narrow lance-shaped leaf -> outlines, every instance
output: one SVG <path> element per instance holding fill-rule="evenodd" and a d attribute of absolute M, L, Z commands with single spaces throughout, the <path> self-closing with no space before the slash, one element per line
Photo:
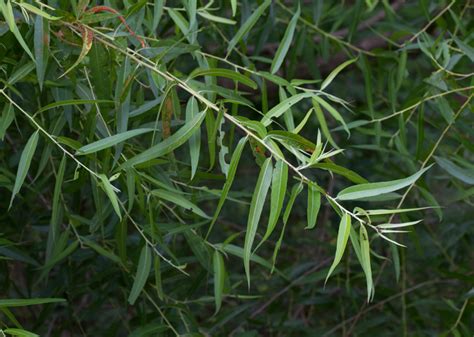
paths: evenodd
<path fill-rule="evenodd" d="M 350 136 L 350 132 L 343 118 L 337 110 L 328 103 L 322 98 L 319 96 L 314 96 L 313 99 L 317 100 L 320 105 L 324 107 L 335 119 L 341 123 L 348 136 Z"/>
<path fill-rule="evenodd" d="M 196 205 L 181 195 L 173 192 L 162 189 L 151 190 L 151 194 L 167 201 L 171 202 L 192 212 L 204 218 L 210 219 L 210 217 Z"/>
<path fill-rule="evenodd" d="M 349 60 L 341 64 L 332 71 L 323 82 L 321 85 L 321 89 L 319 90 L 323 90 L 328 86 L 329 86 L 335 77 L 345 68 L 357 60 L 357 58 L 354 59 L 350 60 Z"/>
<path fill-rule="evenodd" d="M 152 262 L 152 255 L 150 247 L 146 243 L 142 248 L 141 252 L 138 265 L 137 270 L 131 292 L 128 298 L 128 302 L 133 305 L 142 291 L 145 285 L 151 270 Z"/>
<path fill-rule="evenodd" d="M 290 47 L 294 34 L 296 27 L 300 14 L 300 7 L 298 4 L 298 9 L 292 18 L 286 30 L 273 59 L 271 66 L 271 73 L 274 74 L 278 71 L 282 64 Z"/>
<path fill-rule="evenodd" d="M 115 212 L 120 219 L 122 218 L 121 215 L 118 198 L 114 190 L 114 188 L 108 179 L 104 174 L 100 174 L 99 176 L 101 183 L 100 185 L 106 194 L 110 201 Z"/>
<path fill-rule="evenodd" d="M 253 89 L 257 89 L 257 84 L 251 79 L 240 73 L 236 71 L 231 70 L 222 68 L 211 68 L 207 69 L 199 69 L 195 70 L 190 74 L 189 79 L 201 76 L 212 76 L 228 78 L 244 84 L 249 87 Z"/>
<path fill-rule="evenodd" d="M 222 298 L 224 290 L 225 278 L 225 269 L 224 260 L 222 256 L 219 251 L 215 250 L 213 258 L 214 282 L 214 290 L 215 304 L 216 308 L 215 313 L 216 313 L 220 310 L 222 302 Z"/>
<path fill-rule="evenodd" d="M 122 169 L 129 168 L 133 166 L 162 156 L 169 153 L 180 146 L 187 141 L 200 126 L 205 116 L 205 112 L 200 112 L 191 120 L 182 127 L 175 133 L 169 137 L 164 140 L 141 153 L 131 158 L 127 161 L 121 165 Z"/>
<path fill-rule="evenodd" d="M 46 69 L 48 63 L 49 53 L 50 34 L 49 31 L 49 22 L 41 16 L 37 16 L 35 20 L 34 43 L 34 49 L 36 60 L 36 70 L 38 82 L 41 90 L 42 90 Z"/>
<path fill-rule="evenodd" d="M 52 207 L 52 211 L 50 229 L 48 233 L 48 237 L 46 255 L 46 261 L 48 261 L 50 257 L 57 239 L 59 230 L 60 222 L 60 203 L 61 189 L 63 184 L 64 176 L 66 165 L 66 156 L 63 156 L 56 177 L 53 198 Z"/>
<path fill-rule="evenodd" d="M 284 199 L 287 187 L 288 177 L 288 167 L 282 160 L 278 160 L 273 171 L 273 174 L 271 188 L 271 204 L 270 211 L 269 220 L 265 234 L 257 248 L 261 245 L 268 239 L 273 232 L 280 216 L 283 206 Z"/>
<path fill-rule="evenodd" d="M 320 127 L 322 131 L 327 140 L 334 148 L 339 149 L 338 145 L 335 142 L 330 132 L 323 112 L 318 101 L 313 98 L 312 101 L 315 113 L 320 125 Z"/>
<path fill-rule="evenodd" d="M 236 173 L 238 164 L 239 163 L 242 152 L 247 140 L 247 137 L 245 137 L 240 139 L 240 140 L 236 147 L 232 156 L 226 181 L 222 190 L 220 198 L 215 212 L 212 220 L 206 238 L 212 230 L 213 226 L 215 223 L 223 206 L 231 187 Z"/>
<path fill-rule="evenodd" d="M 374 183 L 361 184 L 349 187 L 339 192 L 336 199 L 343 200 L 355 200 L 365 198 L 372 197 L 396 191 L 412 184 L 425 172 L 433 166 L 431 164 L 430 166 L 422 169 L 413 175 L 406 178 L 390 181 Z"/>
<path fill-rule="evenodd" d="M 237 0 L 231 0 L 232 16 L 234 17 L 236 15 L 237 9 Z"/>
<path fill-rule="evenodd" d="M 40 305 L 52 303 L 57 303 L 66 302 L 66 300 L 61 298 L 32 298 L 30 299 L 0 299 L 0 307 L 2 308 L 6 307 L 8 308 L 15 307 L 19 307 L 35 305 Z"/>
<path fill-rule="evenodd" d="M 460 180 L 470 185 L 474 185 L 474 170 L 471 170 L 462 168 L 455 164 L 451 161 L 447 159 L 435 156 L 435 159 L 438 164 L 447 172 L 451 175 Z"/>
<path fill-rule="evenodd" d="M 366 278 L 368 301 L 373 297 L 374 292 L 372 275 L 370 257 L 370 244 L 367 231 L 364 225 L 361 224 L 359 234 L 360 248 L 362 267 L 364 271 Z"/>
<path fill-rule="evenodd" d="M 240 28 L 232 39 L 229 43 L 227 50 L 227 54 L 229 54 L 235 46 L 243 37 L 243 36 L 249 32 L 269 5 L 271 4 L 271 0 L 265 0 L 250 16 L 246 21 Z"/>
<path fill-rule="evenodd" d="M 14 199 L 16 195 L 20 190 L 28 173 L 29 168 L 31 163 L 31 161 L 35 152 L 38 141 L 39 136 L 39 132 L 35 131 L 30 137 L 26 144 L 24 149 L 21 155 L 19 164 L 14 185 L 10 202 L 9 208 L 11 208 Z"/>
<path fill-rule="evenodd" d="M 340 262 L 344 253 L 350 233 L 351 229 L 351 216 L 345 211 L 340 222 L 338 231 L 336 247 L 336 252 L 334 260 L 330 268 L 325 281 L 326 282 L 337 266 Z"/>
<path fill-rule="evenodd" d="M 165 0 L 156 0 L 154 1 L 153 20 L 152 25 L 152 29 L 154 32 L 157 28 L 160 20 L 163 13 L 163 9 Z"/>
<path fill-rule="evenodd" d="M 247 279 L 248 287 L 250 287 L 250 259 L 252 251 L 252 247 L 255 237 L 268 190 L 270 186 L 272 178 L 272 160 L 270 156 L 265 161 L 262 166 L 253 195 L 251 202 L 245 239 L 244 248 L 244 266 Z"/>
<path fill-rule="evenodd" d="M 135 137 L 142 134 L 153 131 L 153 128 L 145 128 L 141 129 L 138 129 L 127 131 L 114 135 L 105 138 L 89 144 L 82 147 L 77 150 L 77 155 L 84 155 L 94 153 L 107 148 L 111 147 L 131 138 Z"/>
<path fill-rule="evenodd" d="M 191 178 L 192 180 L 197 170 L 198 165 L 199 161 L 201 140 L 201 130 L 198 128 L 191 136 L 189 139 L 189 144 L 191 164 Z M 189 122 L 197 115 L 199 111 L 198 108 L 198 104 L 197 100 L 192 96 L 187 103 L 186 112 L 186 121 Z"/>
<path fill-rule="evenodd" d="M 307 216 L 307 227 L 304 229 L 312 229 L 315 227 L 318 214 L 320 209 L 321 201 L 321 196 L 320 192 L 317 188 L 313 182 L 309 182 L 308 187 L 308 193 Z"/>
<path fill-rule="evenodd" d="M 0 0 L 0 12 L 2 13 L 9 28 L 27 54 L 30 56 L 33 61 L 35 61 L 35 58 L 23 38 L 16 24 L 12 7 L 10 1 L 5 2 L 4 0 Z"/>
<path fill-rule="evenodd" d="M 315 95 L 312 93 L 299 93 L 301 94 L 294 95 L 286 99 L 278 104 L 270 110 L 265 115 L 260 122 L 265 126 L 269 126 L 271 123 L 271 119 L 280 117 L 284 113 L 291 107 L 299 102 L 303 99 L 308 98 Z"/>

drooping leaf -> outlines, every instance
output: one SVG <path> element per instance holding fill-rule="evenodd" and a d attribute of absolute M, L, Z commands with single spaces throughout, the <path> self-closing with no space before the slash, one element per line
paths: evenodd
<path fill-rule="evenodd" d="M 265 126 L 269 126 L 271 122 L 271 119 L 280 117 L 284 113 L 290 108 L 302 100 L 311 97 L 315 94 L 311 93 L 300 93 L 295 95 L 294 95 L 281 102 L 267 112 L 263 118 L 262 117 L 261 123 Z"/>
<path fill-rule="evenodd" d="M 29 168 L 31 164 L 32 159 L 35 152 L 39 137 L 39 131 L 35 131 L 30 137 L 25 146 L 22 152 L 20 159 L 11 198 L 9 208 L 11 208 L 14 199 L 16 195 L 20 190 L 28 173 Z"/>
<path fill-rule="evenodd" d="M 370 258 L 370 244 L 368 234 L 365 226 L 361 224 L 360 229 L 359 235 L 360 247 L 360 251 L 362 267 L 364 271 L 366 278 L 367 289 L 368 301 L 373 298 L 374 292 L 372 274 Z"/>
<path fill-rule="evenodd" d="M 214 252 L 213 259 L 214 281 L 214 292 L 215 304 L 216 310 L 215 308 L 215 313 L 219 312 L 222 302 L 222 298 L 224 290 L 225 276 L 225 269 L 224 260 L 222 256 L 216 249 Z"/>
<path fill-rule="evenodd" d="M 197 170 L 200 155 L 201 135 L 201 130 L 198 128 L 191 136 L 189 139 L 189 144 L 191 164 L 191 178 L 192 180 Z M 188 102 L 186 108 L 186 119 L 187 123 L 191 122 L 194 117 L 199 113 L 197 100 L 193 96 Z"/>
<path fill-rule="evenodd" d="M 0 299 L 0 307 L 12 308 L 13 307 L 22 307 L 26 306 L 39 305 L 53 303 L 57 303 L 66 302 L 66 300 L 61 298 L 32 298 L 30 299 Z"/>
<path fill-rule="evenodd" d="M 391 181 L 372 183 L 361 184 L 349 187 L 339 192 L 336 199 L 343 200 L 355 200 L 365 198 L 372 197 L 393 192 L 408 186 L 415 183 L 418 178 L 422 176 L 426 171 L 430 169 L 432 165 L 422 169 L 416 173 L 406 178 Z"/>
<path fill-rule="evenodd" d="M 167 190 L 161 189 L 156 189 L 151 191 L 151 194 L 160 198 L 167 201 L 171 202 L 200 216 L 204 218 L 210 219 L 210 217 L 196 205 L 181 195 Z"/>
<path fill-rule="evenodd" d="M 283 206 L 284 199 L 287 187 L 288 177 L 288 166 L 281 160 L 277 160 L 273 173 L 271 188 L 271 204 L 269 219 L 266 231 L 264 236 L 259 244 L 259 246 L 268 239 L 273 232 L 280 216 Z"/>
<path fill-rule="evenodd" d="M 106 194 L 110 201 L 115 212 L 120 219 L 122 218 L 119 204 L 119 200 L 116 194 L 115 189 L 108 179 L 104 174 L 100 174 L 99 176 L 101 184 L 100 185 Z"/>
<path fill-rule="evenodd" d="M 151 270 L 152 262 L 152 253 L 150 248 L 146 243 L 142 249 L 140 255 L 137 270 L 132 288 L 128 298 L 128 302 L 133 305 L 139 296 L 143 289 L 145 285 Z"/>
<path fill-rule="evenodd" d="M 47 66 L 48 65 L 49 51 L 50 36 L 49 27 L 49 22 L 41 16 L 37 16 L 35 20 L 34 45 L 34 49 L 36 61 L 36 70 L 38 82 L 41 90 L 42 89 Z"/>
<path fill-rule="evenodd" d="M 340 262 L 344 253 L 350 233 L 351 229 L 351 216 L 345 211 L 340 221 L 337 238 L 336 249 L 334 260 L 328 272 L 325 282 L 327 282 L 328 279 Z"/>
<path fill-rule="evenodd" d="M 460 180 L 470 185 L 474 185 L 474 170 L 466 169 L 462 168 L 451 161 L 445 158 L 435 156 L 435 159 L 438 164 L 447 172 L 451 175 Z"/>
<path fill-rule="evenodd" d="M 252 247 L 255 237 L 268 190 L 272 180 L 272 160 L 269 156 L 262 165 L 260 172 L 251 202 L 244 245 L 244 266 L 247 279 L 248 287 L 250 287 L 250 258 L 252 254 Z"/>
<path fill-rule="evenodd" d="M 94 37 L 94 35 L 93 31 L 88 28 L 84 26 L 83 25 L 82 32 L 82 48 L 78 58 L 71 67 L 70 67 L 59 77 L 63 77 L 66 75 L 75 68 L 82 62 L 89 52 L 91 50 Z"/>
<path fill-rule="evenodd" d="M 307 225 L 305 229 L 312 229 L 316 226 L 316 222 L 319 211 L 321 204 L 321 193 L 316 187 L 314 182 L 308 182 L 308 191 L 307 214 Z"/>
<path fill-rule="evenodd" d="M 236 147 L 232 156 L 226 181 L 222 190 L 220 198 L 215 212 L 210 225 L 207 236 L 208 236 L 212 229 L 226 200 L 234 179 L 238 164 L 240 160 L 241 155 L 247 141 L 247 137 L 245 137 L 240 139 L 240 140 Z"/>

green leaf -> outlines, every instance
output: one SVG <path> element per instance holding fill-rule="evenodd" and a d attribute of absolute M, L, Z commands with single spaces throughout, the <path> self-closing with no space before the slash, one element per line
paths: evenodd
<path fill-rule="evenodd" d="M 292 208 L 297 196 L 300 194 L 303 189 L 303 184 L 301 183 L 300 183 L 293 185 L 290 195 L 283 217 L 283 221 L 285 225 L 286 224 L 289 218 Z"/>
<path fill-rule="evenodd" d="M 271 0 L 265 0 L 250 16 L 245 22 L 239 29 L 235 35 L 229 43 L 227 50 L 227 54 L 231 54 L 230 53 L 236 45 L 243 37 L 245 35 L 249 32 L 256 23 L 260 17 L 271 3 Z"/>
<path fill-rule="evenodd" d="M 467 184 L 472 185 L 474 185 L 474 170 L 470 169 L 472 170 L 462 168 L 455 164 L 451 161 L 447 159 L 436 156 L 435 155 L 435 159 L 438 164 L 447 172 L 451 175 Z"/>
<path fill-rule="evenodd" d="M 345 68 L 349 65 L 353 63 L 358 59 L 356 57 L 355 59 L 349 60 L 341 64 L 334 69 L 327 77 L 323 82 L 321 85 L 321 89 L 319 90 L 323 90 L 328 86 L 329 86 L 335 77 Z"/>
<path fill-rule="evenodd" d="M 261 122 L 264 126 L 269 126 L 271 123 L 271 119 L 280 117 L 284 113 L 294 105 L 306 98 L 312 97 L 315 95 L 312 93 L 301 93 L 292 96 L 282 101 L 274 107 L 268 111 L 262 119 Z"/>
<path fill-rule="evenodd" d="M 24 40 L 16 24 L 12 7 L 10 1 L 5 2 L 4 0 L 0 0 L 0 12 L 2 13 L 9 28 L 27 54 L 31 57 L 31 58 L 35 63 L 35 58 L 31 52 L 28 46 Z"/>
<path fill-rule="evenodd" d="M 341 123 L 349 137 L 350 136 L 350 132 L 343 118 L 338 111 L 334 108 L 321 97 L 319 96 L 314 96 L 313 99 L 317 101 L 322 106 L 338 121 Z"/>
<path fill-rule="evenodd" d="M 326 162 L 328 163 L 317 163 L 310 166 L 312 168 L 317 168 L 330 171 L 330 172 L 343 176 L 349 180 L 355 183 L 360 184 L 367 183 L 368 181 L 355 172 L 344 167 L 338 165 L 331 162 Z"/>
<path fill-rule="evenodd" d="M 226 181 L 222 190 L 220 198 L 215 212 L 210 225 L 208 232 L 206 238 L 212 230 L 213 227 L 226 200 L 234 179 L 237 169 L 238 164 L 240 160 L 241 155 L 246 143 L 248 138 L 244 137 L 245 138 L 241 138 L 235 149 L 231 159 L 228 173 Z"/>
<path fill-rule="evenodd" d="M 323 112 L 318 101 L 313 98 L 312 101 L 315 112 L 321 128 L 322 132 L 331 145 L 336 149 L 339 149 L 338 145 L 337 145 L 332 137 L 330 132 Z"/>
<path fill-rule="evenodd" d="M 359 233 L 360 249 L 362 267 L 364 271 L 366 278 L 367 289 L 368 297 L 368 301 L 373 298 L 374 292 L 372 275 L 370 257 L 370 244 L 368 234 L 366 228 L 361 224 Z"/>
<path fill-rule="evenodd" d="M 213 258 L 214 280 L 214 292 L 215 304 L 216 308 L 215 313 L 219 312 L 222 302 L 222 296 L 224 291 L 225 279 L 225 269 L 224 260 L 221 254 L 215 249 Z"/>
<path fill-rule="evenodd" d="M 169 153 L 183 144 L 189 139 L 200 126 L 205 117 L 206 111 L 197 114 L 193 119 L 188 122 L 175 133 L 168 138 L 155 145 L 125 162 L 121 166 L 122 169 L 126 169 L 141 163 L 160 157 Z"/>
<path fill-rule="evenodd" d="M 163 9 L 165 0 L 155 0 L 154 3 L 153 19 L 152 26 L 152 30 L 155 31 L 156 31 L 157 28 L 163 13 Z"/>
<path fill-rule="evenodd" d="M 190 74 L 189 79 L 192 79 L 201 76 L 212 76 L 228 78 L 244 84 L 249 87 L 253 89 L 257 89 L 257 85 L 254 81 L 242 74 L 236 71 L 231 70 L 222 68 L 211 68 L 207 69 L 196 69 Z"/>
<path fill-rule="evenodd" d="M 41 108 L 36 112 L 39 113 L 52 109 L 59 107 L 72 105 L 76 105 L 95 104 L 108 103 L 112 104 L 115 102 L 111 100 L 105 100 L 83 99 L 70 99 L 72 100 L 67 100 L 57 101 L 53 103 L 47 105 Z"/>
<path fill-rule="evenodd" d="M 196 214 L 204 218 L 210 219 L 210 217 L 202 211 L 199 207 L 188 200 L 181 195 L 162 189 L 156 189 L 151 191 L 151 194 L 160 198 L 167 201 L 171 202 Z"/>
<path fill-rule="evenodd" d="M 13 108 L 12 104 L 5 104 L 4 107 L 0 121 L 0 140 L 4 141 L 3 140 L 7 130 L 13 121 L 15 117 L 14 109 Z"/>
<path fill-rule="evenodd" d="M 66 300 L 61 298 L 32 298 L 30 299 L 0 299 L 0 307 L 12 308 L 13 307 L 20 307 L 45 304 L 54 303 L 66 302 Z"/>
<path fill-rule="evenodd" d="M 308 182 L 308 192 L 307 215 L 307 227 L 304 229 L 312 229 L 315 227 L 318 214 L 320 209 L 321 201 L 321 196 L 320 192 L 317 188 L 316 184 L 312 182 Z"/>
<path fill-rule="evenodd" d="M 273 170 L 273 174 L 271 188 L 271 204 L 269 219 L 266 231 L 264 236 L 259 244 L 259 246 L 263 244 L 270 236 L 273 232 L 275 228 L 281 213 L 283 206 L 284 199 L 287 188 L 288 176 L 288 166 L 282 160 L 278 160 L 275 165 L 275 169 Z"/>
<path fill-rule="evenodd" d="M 191 164 L 191 180 L 192 180 L 197 170 L 200 155 L 201 137 L 201 131 L 199 127 L 189 139 L 189 144 Z M 199 113 L 197 100 L 192 96 L 188 101 L 186 109 L 186 120 L 188 123 Z"/>
<path fill-rule="evenodd" d="M 422 169 L 416 173 L 406 178 L 391 181 L 372 183 L 361 184 L 349 187 L 339 192 L 336 199 L 343 200 L 355 200 L 370 197 L 376 196 L 393 192 L 408 186 L 415 183 L 432 165 Z"/>
<path fill-rule="evenodd" d="M 55 181 L 54 194 L 53 192 L 52 210 L 50 228 L 48 234 L 47 246 L 46 253 L 46 261 L 48 261 L 53 251 L 59 236 L 59 232 L 61 219 L 60 215 L 61 213 L 60 207 L 61 195 L 61 190 L 63 183 L 66 165 L 66 156 L 64 155 L 59 166 Z"/>
<path fill-rule="evenodd" d="M 236 23 L 236 21 L 222 17 L 213 15 L 206 11 L 198 11 L 197 14 L 208 20 L 219 23 L 231 25 L 235 25 Z"/>
<path fill-rule="evenodd" d="M 237 0 L 231 0 L 232 16 L 234 17 L 236 15 L 237 9 Z"/>
<path fill-rule="evenodd" d="M 11 207 L 14 199 L 16 195 L 20 190 L 28 173 L 29 168 L 34 154 L 37 146 L 39 136 L 39 132 L 35 131 L 30 137 L 25 146 L 21 155 L 15 181 L 9 206 L 9 210 Z"/>
<path fill-rule="evenodd" d="M 150 247 L 146 243 L 142 248 L 139 260 L 137 270 L 134 281 L 128 300 L 129 304 L 133 305 L 142 291 L 145 285 L 151 270 L 152 262 L 152 255 Z"/>
<path fill-rule="evenodd" d="M 290 47 L 296 29 L 296 25 L 298 21 L 300 14 L 300 7 L 298 4 L 298 8 L 296 12 L 289 23 L 282 39 L 272 61 L 270 73 L 274 74 L 278 71 L 282 64 Z"/>
<path fill-rule="evenodd" d="M 114 135 L 110 136 L 89 144 L 81 147 L 77 151 L 77 155 L 84 155 L 94 153 L 107 148 L 111 147 L 131 138 L 135 137 L 142 134 L 155 130 L 151 128 L 141 128 L 143 129 L 138 129 L 127 131 Z"/>
<path fill-rule="evenodd" d="M 120 219 L 122 219 L 121 213 L 120 210 L 118 198 L 115 192 L 115 188 L 112 185 L 107 177 L 103 174 L 99 174 L 99 176 L 101 183 L 100 185 L 106 194 L 110 201 L 115 212 Z"/>
<path fill-rule="evenodd" d="M 48 62 L 49 54 L 50 35 L 49 28 L 49 22 L 42 17 L 38 15 L 35 20 L 34 43 L 34 49 L 36 61 L 36 70 L 38 82 L 41 90 L 42 90 L 45 75 Z"/>
<path fill-rule="evenodd" d="M 351 229 L 351 216 L 345 211 L 340 221 L 337 238 L 336 248 L 336 252 L 334 260 L 328 272 L 325 282 L 326 283 L 330 276 L 333 272 L 340 262 L 343 256 L 349 237 Z"/>
<path fill-rule="evenodd" d="M 15 336 L 26 337 L 40 337 L 40 335 L 27 331 L 22 329 L 12 328 L 8 328 L 4 330 L 3 331 L 3 332 L 9 335 Z"/>
<path fill-rule="evenodd" d="M 262 166 L 253 195 L 251 202 L 245 239 L 244 248 L 244 266 L 247 279 L 248 287 L 250 287 L 250 258 L 252 254 L 252 246 L 254 241 L 267 193 L 271 183 L 272 177 L 272 160 L 270 156 L 265 161 Z"/>

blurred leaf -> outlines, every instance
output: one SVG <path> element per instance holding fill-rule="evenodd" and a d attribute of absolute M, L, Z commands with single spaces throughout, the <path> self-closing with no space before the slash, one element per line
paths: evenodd
<path fill-rule="evenodd" d="M 128 303 L 133 305 L 142 291 L 145 285 L 151 270 L 152 255 L 151 250 L 147 244 L 145 243 L 142 248 L 141 251 L 133 285 L 128 298 Z"/>

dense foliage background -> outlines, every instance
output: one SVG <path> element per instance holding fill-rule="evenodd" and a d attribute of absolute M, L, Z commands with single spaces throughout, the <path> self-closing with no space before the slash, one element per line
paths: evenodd
<path fill-rule="evenodd" d="M 471 1 L 324 1 L 85 0 L 0 1 L 0 298 L 0 327 L 4 335 L 27 336 L 343 336 L 472 336 L 474 331 L 474 201 L 473 26 Z"/>

